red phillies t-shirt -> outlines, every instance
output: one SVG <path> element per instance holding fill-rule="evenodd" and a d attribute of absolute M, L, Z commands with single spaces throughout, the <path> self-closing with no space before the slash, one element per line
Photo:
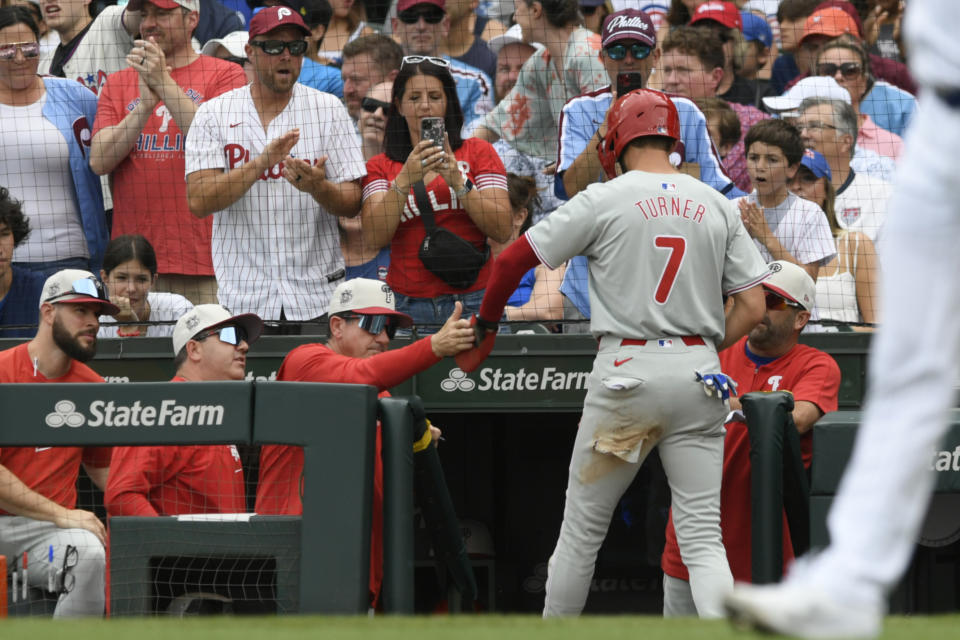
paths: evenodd
<path fill-rule="evenodd" d="M 432 353 L 429 336 L 403 348 L 389 351 L 365 358 L 356 358 L 339 354 L 322 344 L 307 344 L 292 350 L 284 360 L 278 373 L 277 380 L 288 381 L 363 384 L 375 386 L 380 390 L 379 397 L 389 397 L 388 389 L 435 364 L 439 359 Z M 264 445 L 261 450 L 259 476 L 255 512 L 261 515 L 302 515 L 303 508 L 300 496 L 305 489 L 303 485 L 303 451 L 301 447 L 286 445 Z M 378 422 L 375 450 L 374 488 L 372 520 L 370 589 L 375 604 L 383 581 L 383 482 L 381 430 Z"/>
<path fill-rule="evenodd" d="M 246 511 L 245 492 L 240 456 L 235 445 L 191 445 L 187 446 L 123 446 L 114 448 L 105 497 L 105 505 L 110 516 L 145 516 L 218 513 L 242 513 Z M 173 381 L 185 381 L 180 377 L 174 377 Z"/>
<path fill-rule="evenodd" d="M 214 276 L 211 252 L 212 218 L 198 219 L 189 211 L 186 198 L 185 167 L 185 135 L 163 102 L 159 102 L 154 108 L 129 155 L 112 172 L 112 188 L 114 207 L 112 235 L 141 234 L 148 239 L 156 251 L 159 273 Z M 247 83 L 240 65 L 202 54 L 194 62 L 171 71 L 172 78 L 196 105 Z M 134 69 L 129 68 L 109 75 L 100 93 L 93 135 L 105 128 L 119 124 L 140 102 L 139 75 Z"/>
<path fill-rule="evenodd" d="M 493 260 L 488 260 L 473 286 L 464 290 L 455 290 L 425 268 L 419 259 L 418 252 L 426 233 L 411 189 L 398 226 L 391 243 L 391 262 L 386 281 L 395 292 L 412 297 L 430 298 L 443 294 L 471 292 L 485 288 Z M 470 218 L 462 204 L 442 177 L 438 176 L 426 186 L 437 226 L 445 228 L 471 243 L 476 249 L 483 251 L 486 245 L 486 237 Z M 472 180 L 477 189 L 498 188 L 503 190 L 503 197 L 508 198 L 505 167 L 493 147 L 488 143 L 477 138 L 468 138 L 455 153 L 461 172 Z M 391 160 L 383 153 L 367 162 L 367 175 L 362 181 L 364 201 L 375 193 L 389 190 L 391 183 L 403 167 L 403 163 Z"/>
<path fill-rule="evenodd" d="M 0 464 L 9 470 L 29 488 L 67 509 L 75 508 L 77 495 L 76 484 L 81 462 L 100 468 L 109 466 L 111 447 L 9 447 L 0 449 Z M 73 360 L 67 373 L 60 378 L 50 379 L 35 371 L 28 352 L 28 342 L 0 353 L 0 383 L 49 383 L 104 382 L 103 378 L 83 363 Z M 13 515 L 1 509 L 0 515 Z"/>
<path fill-rule="evenodd" d="M 739 384 L 738 394 L 756 391 L 790 391 L 796 401 L 811 401 L 825 413 L 837 410 L 841 374 L 838 366 L 831 356 L 824 352 L 805 345 L 797 345 L 785 355 L 759 368 L 745 354 L 746 337 L 719 354 L 722 370 Z M 752 558 L 750 459 L 750 444 L 746 423 L 737 422 L 728 424 L 725 440 L 721 497 L 721 525 L 723 540 L 733 577 L 736 581 L 751 582 Z M 661 564 L 665 574 L 688 581 L 688 572 L 681 560 L 671 513 L 666 532 L 666 542 Z M 808 468 L 811 462 L 812 430 L 800 437 L 804 465 Z M 784 530 L 783 556 L 785 567 L 793 558 L 792 545 L 784 514 Z"/>

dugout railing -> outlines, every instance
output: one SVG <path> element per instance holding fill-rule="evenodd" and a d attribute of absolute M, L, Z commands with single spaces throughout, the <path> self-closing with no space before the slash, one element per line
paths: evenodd
<path fill-rule="evenodd" d="M 169 553 L 271 555 L 271 541 L 277 548 L 276 595 L 285 611 L 338 614 L 367 612 L 375 438 L 378 404 L 376 389 L 362 385 L 261 382 L 139 383 L 116 385 L 66 384 L 30 384 L 0 385 L 0 447 L 87 446 L 191 444 L 291 444 L 304 448 L 304 476 L 311 489 L 303 494 L 303 518 L 259 516 L 223 523 L 187 519 L 179 524 L 175 518 L 114 518 L 113 543 L 125 552 L 111 557 L 111 611 L 113 615 L 150 613 L 149 558 L 167 545 Z M 390 399 L 382 417 L 385 468 L 390 480 L 385 502 L 385 560 L 384 611 L 412 613 L 413 522 L 412 517 L 413 460 L 412 455 L 413 416 L 404 398 Z M 259 553 L 252 552 L 251 535 L 263 542 Z M 299 540 L 298 554 L 289 550 Z M 231 540 L 241 542 L 231 551 Z"/>
<path fill-rule="evenodd" d="M 458 516 L 488 525 L 491 547 L 472 558 L 496 568 L 496 582 L 491 581 L 485 608 L 494 608 L 494 591 L 497 610 L 532 611 L 542 607 L 543 574 L 559 525 L 569 452 L 585 392 L 585 382 L 596 353 L 596 341 L 589 336 L 510 335 L 498 337 L 497 348 L 478 370 L 464 375 L 450 358 L 391 391 L 395 394 L 416 394 L 447 437 L 438 452 Z M 656 521 L 669 504 L 651 500 L 646 508 L 648 527 L 639 542 L 655 550 L 638 557 L 636 531 L 617 521 L 608 542 L 609 552 L 602 550 L 595 580 L 599 586 L 588 603 L 594 612 L 637 610 L 655 612 L 660 608 L 657 538 L 663 534 Z M 123 340 L 101 340 L 91 366 L 113 383 L 168 379 L 174 374 L 168 339 L 136 338 Z M 800 341 L 828 352 L 838 362 L 843 375 L 839 395 L 840 409 L 859 409 L 863 393 L 870 334 L 839 333 L 802 336 Z M 294 347 L 317 338 L 268 336 L 258 341 L 247 356 L 248 379 L 259 385 L 275 378 L 283 357 Z M 665 484 L 656 471 L 642 473 L 637 490 L 663 493 Z M 424 557 L 418 544 L 415 566 L 423 566 Z M 433 604 L 417 602 L 417 610 L 432 610 Z M 0 349 L 19 341 L 0 341 Z M 391 347 L 403 346 L 407 341 L 395 340 Z M 772 555 L 767 566 L 780 566 Z M 129 385 L 110 384 L 111 390 Z M 390 600 L 385 588 L 384 601 Z"/>

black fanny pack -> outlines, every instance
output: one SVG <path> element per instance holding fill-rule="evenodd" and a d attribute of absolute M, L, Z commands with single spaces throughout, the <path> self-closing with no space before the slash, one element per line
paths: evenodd
<path fill-rule="evenodd" d="M 424 267 L 454 289 L 466 289 L 475 283 L 482 268 L 489 258 L 490 250 L 487 245 L 481 253 L 471 243 L 446 229 L 436 226 L 433 209 L 429 201 L 423 180 L 413 185 L 415 200 L 426 231 L 425 237 L 419 249 L 418 256 Z"/>

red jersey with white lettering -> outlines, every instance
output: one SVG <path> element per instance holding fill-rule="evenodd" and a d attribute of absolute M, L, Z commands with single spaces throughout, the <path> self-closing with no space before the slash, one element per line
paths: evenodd
<path fill-rule="evenodd" d="M 147 238 L 156 250 L 159 273 L 212 276 L 214 272 L 210 249 L 213 218 L 198 219 L 188 209 L 186 195 L 184 148 L 186 137 L 165 104 L 161 101 L 154 108 L 131 151 L 112 172 L 112 186 L 114 212 L 112 235 L 139 234 Z M 192 63 L 170 70 L 172 79 L 196 105 L 247 83 L 245 74 L 237 64 L 202 54 Z M 99 97 L 93 137 L 105 128 L 117 125 L 140 104 L 139 74 L 132 67 L 109 75 Z"/>
<path fill-rule="evenodd" d="M 796 401 L 809 401 L 825 413 L 837 410 L 841 374 L 838 366 L 829 354 L 809 346 L 798 344 L 786 354 L 759 367 L 746 354 L 745 347 L 748 337 L 743 338 L 720 354 L 721 370 L 739 384 L 739 395 L 755 391 L 790 391 Z M 750 582 L 752 561 L 750 453 L 750 443 L 746 424 L 742 422 L 728 423 L 724 446 L 723 477 L 721 495 L 721 525 L 724 544 L 732 573 L 736 581 Z M 689 580 L 687 571 L 681 560 L 672 518 L 666 529 L 666 542 L 662 558 L 662 568 L 667 575 L 684 580 Z M 804 464 L 808 469 L 811 461 L 812 430 L 800 437 Z M 788 528 L 784 518 L 783 558 L 785 566 L 794 558 Z"/>
<path fill-rule="evenodd" d="M 111 447 L 10 447 L 0 449 L 0 464 L 9 470 L 29 488 L 67 509 L 75 509 L 77 494 L 76 485 L 81 461 L 98 468 L 109 467 Z M 0 383 L 27 383 L 104 382 L 103 378 L 83 363 L 73 360 L 67 373 L 61 377 L 50 380 L 35 370 L 28 351 L 28 342 L 0 353 Z M 1 509 L 0 515 L 13 515 Z M 55 411 L 52 405 L 50 411 Z"/>
<path fill-rule="evenodd" d="M 410 297 L 429 298 L 443 294 L 471 292 L 485 288 L 493 261 L 489 260 L 481 270 L 476 282 L 468 289 L 456 291 L 424 267 L 418 256 L 418 251 L 427 234 L 411 189 L 403 210 L 400 223 L 391 242 L 391 261 L 386 283 L 396 292 Z M 478 138 L 467 138 L 455 153 L 462 176 L 470 178 L 478 190 L 501 189 L 503 198 L 508 198 L 505 167 L 492 145 Z M 433 210 L 436 225 L 447 229 L 473 244 L 481 252 L 486 244 L 486 237 L 471 219 L 460 201 L 442 177 L 438 176 L 425 187 Z M 383 153 L 367 162 L 367 175 L 363 183 L 363 200 L 379 192 L 386 192 L 402 168 L 404 163 L 393 161 Z"/>
<path fill-rule="evenodd" d="M 277 375 L 277 380 L 373 385 L 380 390 L 379 398 L 389 396 L 388 390 L 438 362 L 431 348 L 431 338 L 427 337 L 407 346 L 365 358 L 356 358 L 339 354 L 323 344 L 307 344 L 292 350 L 284 360 Z M 303 486 L 303 451 L 301 447 L 285 445 L 264 445 L 261 450 L 259 478 L 255 511 L 261 515 L 303 515 L 301 493 L 309 489 Z M 383 481 L 381 431 L 378 423 L 376 442 L 372 523 L 370 590 L 376 602 L 383 578 Z"/>
<path fill-rule="evenodd" d="M 326 313 L 330 296 L 345 272 L 337 219 L 308 193 L 300 190 L 282 176 L 282 161 L 264 172 L 236 202 L 213 215 L 212 255 L 220 302 L 234 313 L 255 313 L 266 320 L 279 320 L 281 307 L 287 320 L 300 321 L 312 319 Z M 300 128 L 299 138 L 289 154 L 315 166 L 325 159 L 326 180 L 336 183 L 358 180 L 366 174 L 358 136 L 344 105 L 334 96 L 297 83 L 285 108 L 264 129 L 249 86 L 235 89 L 201 104 L 189 129 L 186 144 L 186 175 L 203 170 L 217 169 L 226 173 L 256 159 L 268 144 L 294 128 Z"/>
<path fill-rule="evenodd" d="M 245 490 L 240 456 L 235 445 L 192 445 L 188 446 L 115 446 L 104 501 L 109 515 L 143 516 L 219 513 L 246 513 Z M 179 376 L 172 381 L 185 381 Z"/>

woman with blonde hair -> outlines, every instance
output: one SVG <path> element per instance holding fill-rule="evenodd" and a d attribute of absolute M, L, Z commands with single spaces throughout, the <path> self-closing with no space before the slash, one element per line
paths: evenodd
<path fill-rule="evenodd" d="M 878 275 L 878 264 L 875 246 L 867 236 L 859 232 L 844 230 L 839 226 L 835 209 L 836 192 L 832 184 L 830 168 L 823 155 L 808 148 L 804 153 L 799 167 L 789 189 L 798 195 L 819 205 L 825 212 L 837 245 L 837 254 L 830 262 L 820 268 L 816 283 L 816 301 L 820 319 L 852 324 L 877 322 L 876 310 L 878 306 L 875 292 Z M 872 327 L 852 326 L 856 330 L 872 330 Z"/>

